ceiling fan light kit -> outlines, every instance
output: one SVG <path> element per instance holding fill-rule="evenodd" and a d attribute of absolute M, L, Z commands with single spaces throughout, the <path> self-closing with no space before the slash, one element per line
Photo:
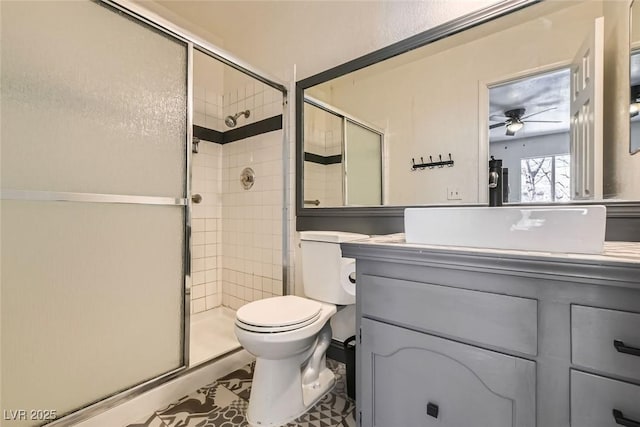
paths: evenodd
<path fill-rule="evenodd" d="M 552 110 L 557 109 L 557 107 L 552 107 L 524 116 L 526 109 L 521 107 L 507 110 L 504 113 L 505 120 L 503 122 L 490 125 L 489 129 L 505 126 L 506 130 L 505 134 L 508 136 L 513 136 L 524 127 L 525 123 L 529 122 L 542 123 L 561 123 L 561 121 L 525 120 L 530 117 Z"/>
<path fill-rule="evenodd" d="M 517 120 L 512 122 L 508 125 L 506 127 L 507 131 L 514 134 L 518 131 L 522 129 L 524 127 L 524 123 L 520 122 L 522 121 Z"/>

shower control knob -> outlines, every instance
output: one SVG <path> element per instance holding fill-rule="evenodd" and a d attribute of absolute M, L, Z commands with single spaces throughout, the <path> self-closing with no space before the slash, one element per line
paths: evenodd
<path fill-rule="evenodd" d="M 193 203 L 199 204 L 202 200 L 202 196 L 199 194 L 193 194 L 191 200 L 192 198 Z"/>
<path fill-rule="evenodd" d="M 244 168 L 241 174 L 241 183 L 242 187 L 244 190 L 248 190 L 252 188 L 254 184 L 256 179 L 254 170 L 252 168 L 246 167 L 248 168 Z"/>

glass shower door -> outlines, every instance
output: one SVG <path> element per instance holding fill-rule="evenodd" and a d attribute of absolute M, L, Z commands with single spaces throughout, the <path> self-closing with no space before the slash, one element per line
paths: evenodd
<path fill-rule="evenodd" d="M 383 204 L 383 195 L 382 188 L 383 184 L 382 153 L 383 135 L 349 119 L 345 119 L 345 145 L 344 149 L 345 155 L 345 205 L 375 206 Z"/>
<path fill-rule="evenodd" d="M 2 73 L 1 78 L 1 326 L 1 407 L 6 425 L 40 425 L 47 414 L 64 415 L 183 366 L 185 275 L 188 271 L 185 228 L 187 224 L 187 79 L 188 45 L 101 3 L 76 1 L 70 2 L 1 2 Z"/>

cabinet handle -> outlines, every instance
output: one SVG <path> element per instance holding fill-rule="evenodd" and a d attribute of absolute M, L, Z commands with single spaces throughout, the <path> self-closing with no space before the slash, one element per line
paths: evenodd
<path fill-rule="evenodd" d="M 624 417 L 623 413 L 619 410 L 615 409 L 613 409 L 613 417 L 615 418 L 616 424 L 621 425 L 627 427 L 640 427 L 640 422 L 635 421 Z"/>
<path fill-rule="evenodd" d="M 429 402 L 427 405 L 426 411 L 429 416 L 436 418 L 438 418 L 439 410 L 439 408 L 436 404 Z"/>
<path fill-rule="evenodd" d="M 625 345 L 623 341 L 618 340 L 614 340 L 613 344 L 617 351 L 623 353 L 632 355 L 636 356 L 640 356 L 640 348 L 636 348 L 628 346 Z"/>

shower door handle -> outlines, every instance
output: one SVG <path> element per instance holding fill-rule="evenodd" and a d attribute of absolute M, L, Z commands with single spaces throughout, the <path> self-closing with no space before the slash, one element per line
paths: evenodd
<path fill-rule="evenodd" d="M 193 194 L 191 200 L 192 198 L 193 203 L 198 204 L 202 201 L 202 196 L 199 194 Z"/>

